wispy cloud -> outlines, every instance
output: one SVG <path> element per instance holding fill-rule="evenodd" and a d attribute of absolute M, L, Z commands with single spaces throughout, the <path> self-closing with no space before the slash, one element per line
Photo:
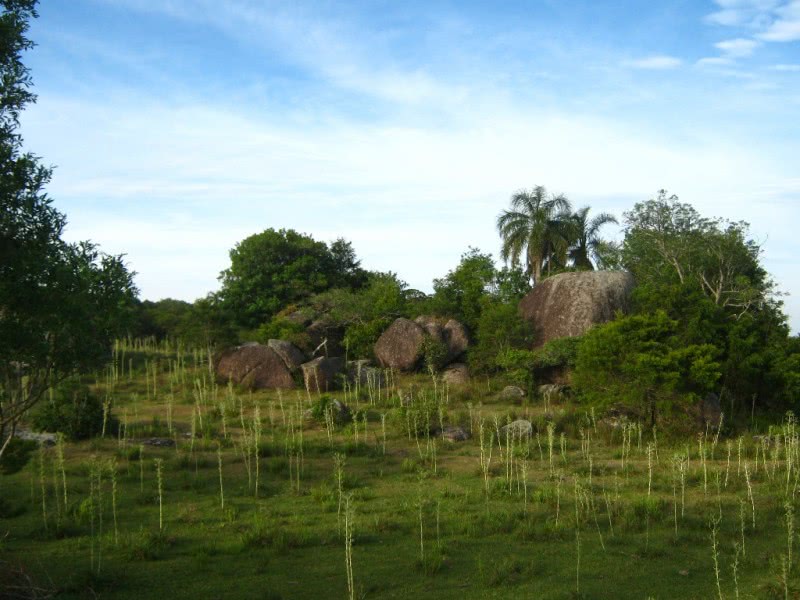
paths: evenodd
<path fill-rule="evenodd" d="M 777 64 L 769 66 L 769 69 L 773 71 L 784 72 L 800 72 L 800 64 Z"/>
<path fill-rule="evenodd" d="M 788 3 L 778 8 L 775 12 L 777 18 L 764 31 L 759 34 L 759 38 L 767 41 L 778 42 L 788 42 L 800 40 L 800 0 L 793 0 Z"/>
<path fill-rule="evenodd" d="M 743 38 L 737 38 L 735 39 L 725 40 L 715 44 L 715 47 L 722 51 L 726 56 L 736 58 L 746 57 L 750 56 L 757 47 L 760 46 L 760 42 L 754 40 Z"/>
<path fill-rule="evenodd" d="M 713 0 L 720 9 L 706 16 L 706 21 L 713 24 L 734 27 L 751 27 L 756 28 L 763 27 L 769 20 L 771 11 L 780 5 L 780 0 Z"/>
<path fill-rule="evenodd" d="M 683 61 L 677 57 L 666 55 L 652 55 L 638 59 L 630 60 L 623 62 L 623 66 L 638 69 L 665 70 L 674 69 L 682 65 Z"/>

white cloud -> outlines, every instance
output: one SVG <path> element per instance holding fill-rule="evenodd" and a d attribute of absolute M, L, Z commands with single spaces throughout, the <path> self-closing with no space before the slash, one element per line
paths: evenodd
<path fill-rule="evenodd" d="M 772 10 L 781 4 L 779 0 L 715 0 L 715 4 L 721 9 L 706 16 L 706 21 L 716 25 L 736 27 L 746 26 L 751 27 L 760 27 L 767 21 Z"/>
<path fill-rule="evenodd" d="M 682 63 L 681 59 L 672 56 L 662 55 L 654 55 L 638 59 L 626 61 L 622 65 L 629 67 L 639 69 L 666 70 L 679 67 Z"/>
<path fill-rule="evenodd" d="M 769 69 L 773 71 L 784 72 L 800 72 L 800 64 L 776 64 L 769 67 Z"/>
<path fill-rule="evenodd" d="M 722 51 L 727 56 L 737 58 L 746 57 L 750 56 L 757 47 L 760 46 L 760 42 L 754 40 L 743 38 L 737 38 L 719 42 L 715 44 L 715 47 Z"/>
<path fill-rule="evenodd" d="M 800 40 L 800 0 L 794 0 L 781 7 L 776 10 L 776 20 L 764 31 L 759 36 L 759 38 L 767 41 L 778 42 L 788 42 Z"/>
<path fill-rule="evenodd" d="M 698 60 L 695 64 L 700 67 L 726 67 L 731 66 L 735 63 L 732 59 L 724 57 L 706 57 Z"/>

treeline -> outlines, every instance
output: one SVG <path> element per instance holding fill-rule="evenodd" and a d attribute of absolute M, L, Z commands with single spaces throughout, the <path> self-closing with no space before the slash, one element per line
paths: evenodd
<path fill-rule="evenodd" d="M 221 290 L 191 304 L 171 299 L 139 303 L 137 335 L 180 338 L 193 344 L 224 345 L 250 340 L 287 339 L 306 349 L 313 349 L 307 326 L 311 320 L 340 332 L 345 351 L 352 358 L 369 358 L 378 335 L 396 318 L 431 314 L 460 320 L 474 338 L 468 359 L 473 374 L 503 373 L 509 380 L 531 388 L 551 369 L 569 369 L 577 397 L 597 405 L 616 403 L 642 408 L 653 415 L 685 406 L 713 392 L 721 397 L 726 412 L 740 414 L 762 407 L 782 410 L 794 407 L 800 398 L 800 340 L 791 336 L 777 288 L 760 261 L 761 247 L 749 237 L 747 223 L 702 217 L 694 208 L 663 192 L 624 214 L 622 243 L 612 243 L 599 237 L 600 227 L 617 219 L 605 213 L 591 219 L 588 206 L 574 212 L 568 200 L 538 187 L 512 195 L 510 209 L 502 212 L 497 222 L 506 266 L 498 269 L 491 255 L 470 247 L 455 267 L 433 283 L 432 295 L 409 288 L 396 274 L 363 270 L 350 242 L 340 239 L 328 244 L 292 230 L 268 230 L 245 239 L 231 250 L 231 266 L 220 274 Z M 602 268 L 631 271 L 636 281 L 630 313 L 596 328 L 582 338 L 556 342 L 534 351 L 532 327 L 518 316 L 518 303 L 535 282 L 565 271 L 593 269 Z"/>

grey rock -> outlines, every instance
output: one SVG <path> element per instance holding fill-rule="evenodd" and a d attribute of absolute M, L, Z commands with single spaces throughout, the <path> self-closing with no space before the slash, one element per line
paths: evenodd
<path fill-rule="evenodd" d="M 344 372 L 345 362 L 345 358 L 338 358 L 318 357 L 301 365 L 305 386 L 308 391 L 314 393 L 326 392 L 335 389 L 339 384 L 339 375 Z"/>
<path fill-rule="evenodd" d="M 234 383 L 250 389 L 292 389 L 295 385 L 291 373 L 282 359 L 272 348 L 256 343 L 247 343 L 224 352 L 217 361 L 216 368 L 217 377 L 226 384 L 229 380 Z"/>
<path fill-rule="evenodd" d="M 392 368 L 404 371 L 412 371 L 416 368 L 422 357 L 426 331 L 419 324 L 404 318 L 398 318 L 383 333 L 375 344 L 374 353 L 380 365 L 385 368 Z"/>
<path fill-rule="evenodd" d="M 302 351 L 290 342 L 284 340 L 270 339 L 266 345 L 278 354 L 288 369 L 292 372 L 297 371 L 306 360 L 306 358 Z"/>
<path fill-rule="evenodd" d="M 583 335 L 594 325 L 612 320 L 617 310 L 626 311 L 629 306 L 631 292 L 634 286 L 634 280 L 630 273 L 619 271 L 586 271 L 559 274 L 542 280 L 520 302 L 519 308 L 521 315 L 532 323 L 536 335 L 534 347 L 539 347 L 553 339 Z"/>
<path fill-rule="evenodd" d="M 533 430 L 532 424 L 529 420 L 519 419 L 508 424 L 501 429 L 501 432 L 505 435 L 506 433 L 517 438 L 524 437 L 531 437 Z"/>
<path fill-rule="evenodd" d="M 518 400 L 524 398 L 526 395 L 525 391 L 521 388 L 517 386 L 507 386 L 500 392 L 500 398 L 504 400 Z"/>
<path fill-rule="evenodd" d="M 469 370 L 466 364 L 460 363 L 453 363 L 444 370 L 442 374 L 442 379 L 450 385 L 464 385 L 469 383 Z"/>
<path fill-rule="evenodd" d="M 441 433 L 442 440 L 443 439 L 450 442 L 459 442 L 468 440 L 470 436 L 464 429 L 460 427 L 450 426 L 445 426 Z"/>

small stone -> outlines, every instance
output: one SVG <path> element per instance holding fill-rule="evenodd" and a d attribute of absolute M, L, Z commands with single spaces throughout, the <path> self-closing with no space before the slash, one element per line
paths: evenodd
<path fill-rule="evenodd" d="M 524 398 L 526 394 L 524 390 L 517 386 L 506 386 L 500 394 L 501 399 L 506 400 L 518 400 Z"/>
<path fill-rule="evenodd" d="M 450 426 L 445 426 L 441 433 L 441 438 L 450 442 L 459 442 L 468 440 L 470 436 L 464 429 L 460 427 Z"/>

